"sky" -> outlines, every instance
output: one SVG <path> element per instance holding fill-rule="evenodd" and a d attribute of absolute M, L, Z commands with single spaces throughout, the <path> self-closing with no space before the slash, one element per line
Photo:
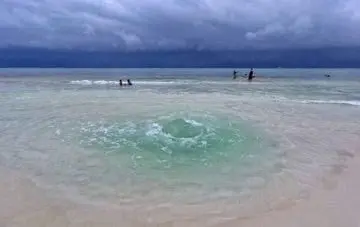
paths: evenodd
<path fill-rule="evenodd" d="M 287 48 L 329 46 L 355 46 L 360 44 L 360 0 L 0 0 L 0 47 L 18 46 L 58 48 L 112 49 L 129 50 L 140 50 L 179 49 L 185 48 L 214 49 L 273 48 Z"/>

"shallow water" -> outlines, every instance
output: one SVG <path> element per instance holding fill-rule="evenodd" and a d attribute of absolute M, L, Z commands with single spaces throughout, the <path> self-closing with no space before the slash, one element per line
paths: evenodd
<path fill-rule="evenodd" d="M 360 87 L 360 70 L 258 70 L 259 78 L 250 83 L 244 80 L 231 81 L 231 70 L 222 69 L 184 70 L 157 69 L 127 70 L 63 70 L 5 69 L 0 71 L 1 110 L 0 121 L 0 166 L 22 172 L 55 196 L 83 203 L 124 206 L 139 206 L 143 209 L 151 208 L 155 210 L 160 204 L 169 203 L 174 205 L 199 204 L 201 213 L 212 214 L 217 208 L 208 204 L 225 204 L 226 209 L 219 216 L 235 215 L 247 217 L 273 209 L 287 201 L 296 201 L 309 198 L 314 187 L 330 187 L 328 183 L 332 176 L 339 175 L 346 166 L 347 160 L 355 156 L 360 143 L 359 137 Z M 135 86 L 120 88 L 116 85 L 119 77 L 132 79 Z M 321 76 L 328 73 L 335 75 L 330 79 Z M 182 215 L 190 215 L 184 210 Z"/>

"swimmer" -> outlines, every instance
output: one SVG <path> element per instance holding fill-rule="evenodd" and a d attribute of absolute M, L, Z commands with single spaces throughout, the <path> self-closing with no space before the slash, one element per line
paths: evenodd
<path fill-rule="evenodd" d="M 127 79 L 128 85 L 131 86 L 132 86 L 132 81 L 131 83 L 130 79 Z"/>
<path fill-rule="evenodd" d="M 123 86 L 123 84 L 122 80 L 119 80 L 119 86 Z"/>

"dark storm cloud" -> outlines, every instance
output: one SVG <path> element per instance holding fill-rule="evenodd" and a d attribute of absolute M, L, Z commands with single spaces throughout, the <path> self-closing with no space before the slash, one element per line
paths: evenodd
<path fill-rule="evenodd" d="M 137 49 L 177 48 L 190 47 L 220 49 L 250 47 L 277 47 L 300 46 L 337 45 L 360 45 L 360 1 L 355 0 L 205 0 L 62 0 L 0 0 L 0 46 L 15 45 L 59 47 L 70 47 Z"/>

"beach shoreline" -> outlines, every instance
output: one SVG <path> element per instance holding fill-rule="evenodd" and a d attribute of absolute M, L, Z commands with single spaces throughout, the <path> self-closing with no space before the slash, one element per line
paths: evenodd
<path fill-rule="evenodd" d="M 110 206 L 94 206 L 86 204 L 79 204 L 69 200 L 60 200 L 47 195 L 46 191 L 36 186 L 37 185 L 19 173 L 2 168 L 0 175 L 0 226 L 8 226 L 29 227 L 50 226 L 116 226 L 120 224 L 124 226 L 234 226 L 266 226 L 287 227 L 291 226 L 326 227 L 338 226 L 359 227 L 360 221 L 357 212 L 360 208 L 360 197 L 356 195 L 360 190 L 360 179 L 356 176 L 360 169 L 360 158 L 356 157 L 348 161 L 348 167 L 340 175 L 333 177 L 331 187 L 326 186 L 312 191 L 308 199 L 300 201 L 295 204 L 286 205 L 272 211 L 260 214 L 251 218 L 225 218 L 209 223 L 207 218 L 203 216 L 186 220 L 180 220 L 173 217 L 163 217 L 161 212 L 157 215 L 159 220 L 155 217 L 142 215 L 125 208 Z"/>

